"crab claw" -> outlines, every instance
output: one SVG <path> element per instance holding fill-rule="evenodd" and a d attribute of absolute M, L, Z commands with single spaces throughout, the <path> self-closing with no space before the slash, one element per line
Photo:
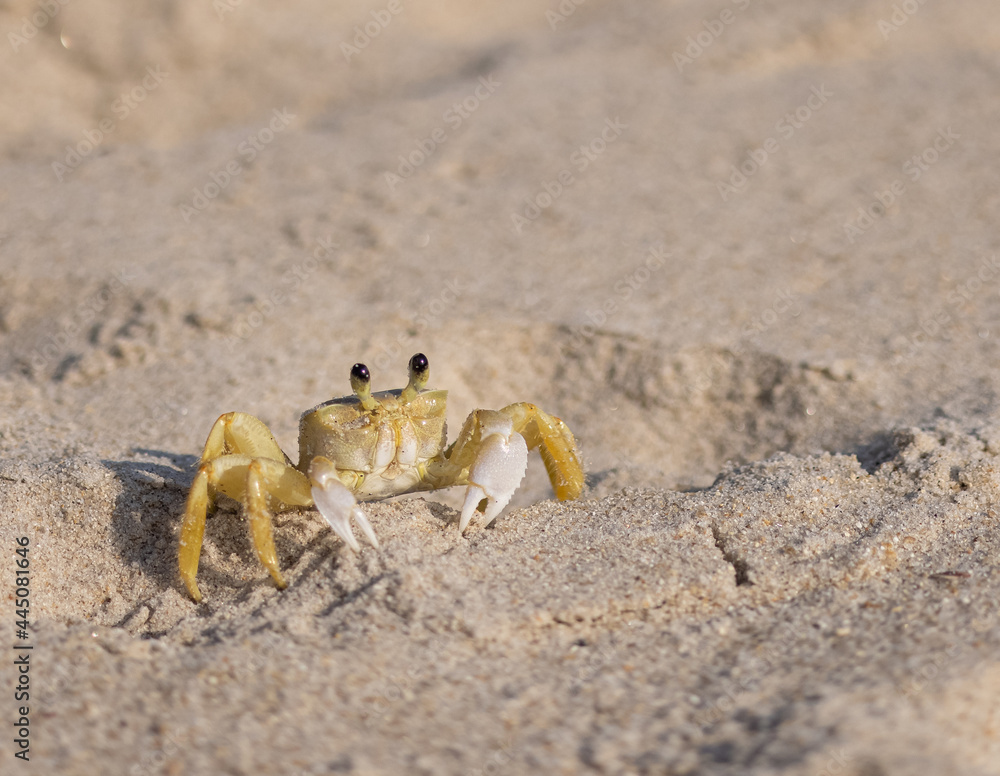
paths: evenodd
<path fill-rule="evenodd" d="M 468 475 L 469 485 L 460 520 L 460 532 L 464 532 L 479 504 L 485 498 L 487 503 L 484 513 L 484 525 L 489 525 L 509 502 L 524 476 L 526 470 L 528 449 L 525 439 L 518 433 L 514 431 L 511 419 L 499 413 L 482 412 L 481 443 Z"/>
<path fill-rule="evenodd" d="M 309 476 L 311 483 L 311 493 L 317 509 L 328 522 L 335 533 L 356 553 L 360 552 L 360 546 L 353 533 L 350 523 L 352 516 L 372 546 L 378 549 L 379 544 L 372 527 L 357 502 L 353 494 L 339 479 L 335 466 L 329 459 L 319 456 L 312 459 L 309 468 Z"/>

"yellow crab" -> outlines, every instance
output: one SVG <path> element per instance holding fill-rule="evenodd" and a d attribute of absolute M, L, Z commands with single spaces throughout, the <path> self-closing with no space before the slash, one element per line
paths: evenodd
<path fill-rule="evenodd" d="M 270 511 L 315 506 L 342 540 L 355 552 L 361 551 L 350 524 L 352 517 L 375 549 L 379 541 L 358 503 L 401 494 L 468 485 L 458 529 L 463 533 L 477 509 L 483 512 L 485 525 L 489 525 L 509 501 L 525 475 L 528 450 L 538 448 L 557 497 L 561 500 L 576 499 L 583 489 L 584 476 L 573 435 L 561 420 L 528 403 L 515 403 L 498 410 L 474 410 L 466 420 L 457 440 L 446 450 L 446 390 L 426 389 L 430 369 L 426 356 L 418 353 L 409 360 L 409 382 L 405 389 L 371 393 L 369 369 L 356 363 L 349 374 L 354 396 L 332 399 L 304 413 L 300 418 L 299 462 L 294 467 L 262 420 L 243 412 L 224 413 L 211 428 L 186 504 L 179 549 L 180 575 L 193 600 L 202 601 L 196 579 L 207 511 L 217 490 L 245 505 L 257 554 L 279 588 L 287 587 L 278 567 Z"/>

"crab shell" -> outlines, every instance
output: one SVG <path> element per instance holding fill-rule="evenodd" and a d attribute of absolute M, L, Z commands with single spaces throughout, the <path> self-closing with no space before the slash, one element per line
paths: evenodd
<path fill-rule="evenodd" d="M 299 468 L 307 472 L 313 457 L 323 456 L 331 460 L 339 472 L 349 472 L 350 481 L 344 481 L 359 501 L 378 499 L 409 492 L 432 489 L 423 476 L 428 462 L 445 452 L 447 390 L 434 389 L 421 391 L 409 402 L 401 401 L 402 390 L 396 389 L 371 394 L 378 404 L 374 411 L 364 410 L 357 396 L 336 398 L 319 405 L 301 415 L 299 436 L 300 458 Z"/>

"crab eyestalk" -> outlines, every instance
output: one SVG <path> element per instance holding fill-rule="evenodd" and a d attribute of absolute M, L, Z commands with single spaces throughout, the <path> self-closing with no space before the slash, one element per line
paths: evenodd
<path fill-rule="evenodd" d="M 350 381 L 352 389 L 360 401 L 361 405 L 367 412 L 376 409 L 377 402 L 372 398 L 370 384 L 371 380 L 369 371 L 364 364 L 358 363 L 352 367 L 350 374 Z"/>
<path fill-rule="evenodd" d="M 403 403 L 407 403 L 413 400 L 419 392 L 425 388 L 429 380 L 429 362 L 426 356 L 421 353 L 417 353 L 409 360 L 409 379 L 408 384 L 401 393 L 400 399 Z"/>

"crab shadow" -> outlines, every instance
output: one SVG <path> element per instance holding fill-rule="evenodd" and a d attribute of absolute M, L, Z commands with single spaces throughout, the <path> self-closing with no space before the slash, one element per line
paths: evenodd
<path fill-rule="evenodd" d="M 422 499 L 427 509 L 435 520 L 439 523 L 441 528 L 453 526 L 457 528 L 460 520 L 460 512 L 453 508 L 443 503 L 432 500 Z"/>
<path fill-rule="evenodd" d="M 112 541 L 124 564 L 136 567 L 164 589 L 179 586 L 176 570 L 176 527 L 183 512 L 186 496 L 199 458 L 192 455 L 178 455 L 158 450 L 136 449 L 136 453 L 148 458 L 157 458 L 164 462 L 145 460 L 102 460 L 103 464 L 115 475 L 121 485 L 121 490 L 116 499 L 111 520 Z"/>

